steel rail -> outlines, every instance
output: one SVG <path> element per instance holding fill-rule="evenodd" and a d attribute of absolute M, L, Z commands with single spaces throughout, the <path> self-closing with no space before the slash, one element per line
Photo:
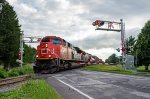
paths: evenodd
<path fill-rule="evenodd" d="M 25 81 L 29 78 L 30 78 L 30 75 L 22 75 L 24 76 L 13 77 L 0 80 L 0 87 L 6 85 L 12 84 L 20 82 Z"/>

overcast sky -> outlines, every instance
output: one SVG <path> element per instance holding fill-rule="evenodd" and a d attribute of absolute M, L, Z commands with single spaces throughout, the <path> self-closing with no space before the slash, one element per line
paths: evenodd
<path fill-rule="evenodd" d="M 98 19 L 101 20 L 116 21 L 120 21 L 120 19 L 123 19 L 126 25 L 126 37 L 128 37 L 132 35 L 136 37 L 140 31 L 140 30 L 144 25 L 150 18 L 150 1 L 148 0 L 7 0 L 14 8 L 18 15 L 19 20 L 25 35 L 40 36 L 55 35 L 63 38 L 67 41 L 68 41 L 74 45 L 79 47 L 88 52 L 91 54 L 97 55 L 100 58 L 105 59 L 110 55 L 113 53 L 120 54 L 114 49 L 121 48 L 120 34 L 119 32 L 99 31 L 95 31 L 95 27 L 92 26 L 92 22 Z"/>

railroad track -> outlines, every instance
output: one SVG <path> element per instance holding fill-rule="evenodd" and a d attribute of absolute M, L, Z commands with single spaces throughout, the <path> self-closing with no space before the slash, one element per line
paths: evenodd
<path fill-rule="evenodd" d="M 0 81 L 0 87 L 3 86 L 17 83 L 25 81 L 29 78 L 31 77 L 28 75 L 24 75 L 22 76 L 14 77 L 8 78 L 1 80 Z"/>

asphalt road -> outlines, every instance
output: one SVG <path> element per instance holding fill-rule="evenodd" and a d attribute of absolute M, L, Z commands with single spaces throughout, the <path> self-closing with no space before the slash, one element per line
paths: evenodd
<path fill-rule="evenodd" d="M 100 72 L 92 71 L 88 71 L 81 69 L 72 69 L 74 70 L 70 70 L 61 72 L 54 74 L 50 74 L 42 76 L 45 77 L 46 81 L 52 85 L 61 96 L 65 99 L 150 99 L 150 78 L 146 77 L 142 77 L 136 76 L 126 75 L 110 73 Z"/>

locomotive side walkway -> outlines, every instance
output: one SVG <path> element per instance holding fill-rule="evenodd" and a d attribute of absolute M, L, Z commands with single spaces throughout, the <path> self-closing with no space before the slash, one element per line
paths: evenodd
<path fill-rule="evenodd" d="M 141 77 L 137 76 L 127 75 L 118 74 L 101 72 L 92 71 L 88 71 L 81 69 L 72 69 L 74 70 L 70 70 L 61 72 L 54 74 L 47 78 L 47 82 L 51 84 L 61 96 L 65 99 L 150 99 L 150 78 L 146 77 Z"/>

